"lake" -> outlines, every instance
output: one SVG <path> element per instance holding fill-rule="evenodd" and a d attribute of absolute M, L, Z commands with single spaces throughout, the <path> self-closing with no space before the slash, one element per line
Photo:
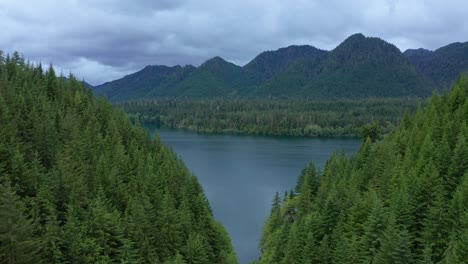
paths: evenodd
<path fill-rule="evenodd" d="M 183 160 L 188 168 L 198 177 L 212 208 L 215 218 L 225 226 L 231 238 L 240 263 L 244 264 L 256 259 L 260 256 L 258 242 L 261 236 L 262 227 L 269 214 L 272 200 L 277 191 L 282 195 L 293 188 L 302 169 L 312 159 L 321 169 L 332 152 L 344 150 L 348 155 L 356 153 L 360 145 L 360 140 L 353 138 L 309 138 L 287 137 L 246 136 L 211 134 L 199 134 L 182 130 L 158 129 L 157 132 L 164 143 L 172 148 Z"/>

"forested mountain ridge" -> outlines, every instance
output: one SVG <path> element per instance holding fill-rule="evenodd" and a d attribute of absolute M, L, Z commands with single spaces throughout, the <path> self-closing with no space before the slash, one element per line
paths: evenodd
<path fill-rule="evenodd" d="M 284 69 L 295 61 L 322 53 L 327 53 L 310 46 L 291 46 L 273 51 L 263 52 L 244 67 L 237 66 L 219 57 L 211 58 L 198 67 L 188 65 L 183 67 L 179 66 L 170 67 L 164 66 L 147 66 L 142 70 L 118 80 L 113 81 L 94 87 L 95 92 L 106 96 L 113 101 L 119 101 L 148 98 L 173 97 L 225 97 L 233 95 L 250 95 L 257 85 Z"/>
<path fill-rule="evenodd" d="M 146 130 L 132 123 L 122 111 L 114 110 L 106 100 L 95 98 L 91 90 L 71 76 L 66 79 L 57 77 L 52 66 L 44 71 L 41 65 L 35 66 L 29 64 L 15 52 L 11 58 L 0 53 L 0 261 L 4 263 L 208 263 L 238 263 L 228 235 L 221 224 L 215 221 L 202 189 L 195 176 L 191 175 L 180 159 L 157 138 L 153 141 Z"/>
<path fill-rule="evenodd" d="M 459 74 L 467 70 L 468 56 L 467 58 L 466 43 L 455 43 L 432 52 L 425 50 L 408 50 L 402 53 L 393 45 L 379 38 L 367 37 L 361 34 L 353 34 L 331 51 L 321 50 L 308 45 L 298 46 L 294 45 L 276 50 L 263 52 L 242 67 L 230 63 L 219 57 L 214 57 L 198 67 L 190 66 L 147 66 L 142 70 L 118 80 L 99 85 L 94 88 L 97 94 L 104 95 L 113 101 L 118 101 L 159 98 L 163 97 L 182 98 L 244 97 L 248 98 L 270 96 L 335 98 L 400 97 L 427 97 L 436 89 L 441 89 L 456 79 Z"/>
<path fill-rule="evenodd" d="M 269 51 L 263 52 L 257 56 L 251 61 L 243 67 L 245 74 L 251 85 L 260 85 L 299 61 L 304 60 L 320 58 L 327 54 L 327 51 L 321 50 L 311 46 L 305 45 L 299 46 L 293 45 L 288 47 L 279 49 L 275 51 Z"/>
<path fill-rule="evenodd" d="M 451 86 L 452 84 L 461 73 L 468 73 L 468 42 L 461 43 L 457 42 L 458 43 L 453 43 L 432 51 L 420 49 L 416 50 L 408 50 L 403 53 L 416 67 L 421 73 L 431 80 L 440 88 L 446 88 Z"/>
<path fill-rule="evenodd" d="M 335 154 L 327 162 L 322 173 L 312 163 L 304 168 L 298 180 L 296 188 L 282 200 L 277 194 L 273 201 L 271 213 L 265 225 L 260 243 L 262 256 L 257 263 L 466 263 L 468 256 L 468 76 L 459 79 L 450 92 L 432 96 L 424 112 L 420 110 L 413 115 L 405 115 L 399 128 L 381 141 L 374 142 L 370 138 L 364 141 L 357 155 L 349 159 L 343 154 Z"/>
<path fill-rule="evenodd" d="M 94 88 L 97 94 L 112 94 L 112 98 L 116 100 L 143 98 L 154 88 L 160 86 L 164 86 L 164 83 L 170 83 L 171 78 L 178 81 L 184 78 L 196 69 L 192 66 L 183 67 L 179 66 L 170 67 L 166 66 L 146 66 L 144 69 L 126 76 L 118 81 L 109 82 L 101 85 L 98 90 L 95 86 Z"/>
<path fill-rule="evenodd" d="M 286 70 L 258 89 L 256 94 L 263 95 L 272 95 L 299 96 L 327 98 L 346 98 L 355 97 L 359 98 L 376 97 L 421 97 L 430 94 L 434 87 L 431 82 L 422 77 L 394 45 L 388 43 L 378 38 L 366 37 L 361 34 L 354 34 L 348 38 L 326 55 L 318 59 L 308 59 L 301 61 Z"/>

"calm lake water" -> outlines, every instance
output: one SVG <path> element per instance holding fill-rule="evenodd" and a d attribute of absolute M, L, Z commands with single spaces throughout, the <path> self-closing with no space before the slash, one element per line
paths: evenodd
<path fill-rule="evenodd" d="M 189 169 L 198 177 L 212 208 L 215 218 L 225 226 L 231 238 L 241 264 L 257 259 L 261 255 L 257 245 L 261 235 L 262 227 L 269 214 L 272 199 L 277 191 L 283 196 L 284 192 L 294 187 L 301 170 L 312 159 L 321 169 L 327 159 L 333 152 L 344 150 L 348 155 L 356 152 L 360 145 L 360 139 L 338 138 L 309 138 L 275 137 L 197 134 L 180 130 L 158 129 L 157 132 L 164 143 L 171 147 L 183 160 Z"/>

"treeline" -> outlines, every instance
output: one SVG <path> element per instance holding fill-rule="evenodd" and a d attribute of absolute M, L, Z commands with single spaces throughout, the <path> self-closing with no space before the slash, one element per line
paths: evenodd
<path fill-rule="evenodd" d="M 208 133 L 218 132 L 227 133 L 270 135 L 305 136 L 358 136 L 363 126 L 375 122 L 380 124 L 382 133 L 386 133 L 392 130 L 399 122 L 405 111 L 413 112 L 424 102 L 420 99 L 376 99 L 332 100 L 292 99 L 279 99 L 275 98 L 261 99 L 163 99 L 130 101 L 117 104 L 132 117 L 139 119 L 141 123 L 170 128 L 179 128 L 194 131 Z"/>
<path fill-rule="evenodd" d="M 312 163 L 305 168 L 299 178 L 295 191 L 287 195 L 282 202 L 277 195 L 274 199 L 270 215 L 264 227 L 260 245 L 263 254 L 257 263 L 467 263 L 468 254 L 468 77 L 463 77 L 453 88 L 450 94 L 432 96 L 425 111 L 418 110 L 414 115 L 405 115 L 398 129 L 382 141 L 372 143 L 370 139 L 366 140 L 355 157 L 349 159 L 343 154 L 335 154 L 327 162 L 322 173 Z"/>
<path fill-rule="evenodd" d="M 57 78 L 52 65 L 45 72 L 41 65 L 34 66 L 28 63 L 16 53 L 6 57 L 0 51 L 0 263 L 237 263 L 230 239 L 221 224 L 215 221 L 204 193 L 196 178 L 190 174 L 180 159 L 157 138 L 153 141 L 144 128 L 132 125 L 129 118 L 121 111 L 116 111 L 106 100 L 94 98 L 93 93 L 73 77 Z"/>

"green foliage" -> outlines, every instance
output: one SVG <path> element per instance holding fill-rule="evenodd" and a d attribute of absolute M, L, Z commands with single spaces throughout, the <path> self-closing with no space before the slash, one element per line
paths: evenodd
<path fill-rule="evenodd" d="M 380 131 L 381 128 L 379 123 L 377 122 L 372 122 L 374 123 L 364 126 L 361 130 L 361 137 L 365 139 L 370 138 L 371 141 L 374 142 L 377 140 L 381 132 Z"/>
<path fill-rule="evenodd" d="M 416 67 L 425 77 L 431 80 L 440 88 L 446 88 L 451 86 L 456 80 L 461 73 L 468 73 L 468 42 L 462 43 L 453 43 L 433 51 L 421 49 L 413 50 L 408 50 L 403 53 Z"/>
<path fill-rule="evenodd" d="M 219 57 L 212 58 L 198 67 L 190 66 L 148 66 L 138 72 L 110 82 L 94 87 L 96 93 L 107 96 L 111 101 L 144 100 L 167 97 L 174 98 L 239 98 L 287 97 L 302 98 L 364 98 L 387 97 L 426 97 L 441 84 L 436 80 L 437 87 L 431 78 L 426 78 L 395 46 L 377 38 L 366 37 L 361 34 L 356 34 L 349 37 L 332 51 L 320 50 L 310 46 L 291 46 L 273 51 L 262 52 L 246 65 L 241 67 L 228 62 Z M 461 73 L 466 70 L 466 52 L 462 53 L 463 57 L 450 56 L 450 72 L 444 80 L 452 81 Z M 444 69 L 439 69 L 431 64 L 429 68 L 444 73 Z M 418 68 L 421 63 L 412 59 Z M 462 67 L 457 67 L 457 62 L 461 62 Z"/>
<path fill-rule="evenodd" d="M 33 235 L 33 226 L 31 220 L 25 217 L 25 210 L 19 198 L 12 189 L 8 181 L 3 184 L 5 185 L 0 185 L 0 262 L 9 264 L 22 263 L 32 263 L 36 261 L 39 255 L 40 243 L 38 237 Z"/>
<path fill-rule="evenodd" d="M 373 137 L 381 136 L 382 133 L 388 133 L 398 124 L 405 111 L 414 112 L 421 100 L 415 99 L 389 99 L 331 100 L 297 99 L 162 99 L 157 100 L 133 101 L 117 104 L 118 107 L 122 107 L 130 116 L 149 126 L 175 128 L 180 128 L 200 132 L 211 133 L 215 132 L 270 135 L 311 136 L 360 136 L 361 127 L 370 124 L 380 124 L 379 128 L 374 130 Z"/>
<path fill-rule="evenodd" d="M 195 177 L 191 175 L 179 158 L 157 138 L 153 141 L 146 130 L 135 124 L 120 110 L 114 110 L 107 101 L 95 98 L 91 90 L 73 77 L 57 77 L 52 66 L 44 73 L 41 65 L 35 66 L 28 64 L 16 53 L 4 60 L 0 52 L 0 255 L 0 263 L 238 263 L 227 232 L 219 223 L 215 222 L 207 201 Z"/>
<path fill-rule="evenodd" d="M 382 140 L 371 143 L 371 137 L 364 141 L 357 155 L 349 159 L 343 155 L 335 154 L 328 160 L 322 173 L 315 171 L 311 165 L 307 166 L 299 177 L 294 197 L 285 201 L 279 209 L 276 204 L 266 224 L 260 246 L 263 254 L 258 263 L 465 263 L 467 258 L 468 218 L 468 151 L 466 142 L 468 119 L 468 77 L 462 77 L 449 94 L 435 95 L 430 99 L 425 112 L 419 110 L 413 115 L 405 114 L 400 127 Z M 272 232 L 271 224 L 283 233 Z M 279 223 L 275 216 L 278 211 L 282 214 Z"/>
<path fill-rule="evenodd" d="M 327 98 L 339 98 L 388 97 L 427 96 L 434 87 L 431 82 L 426 81 L 404 57 L 396 47 L 378 38 L 365 37 L 361 34 L 356 34 L 349 37 L 333 50 L 319 59 L 313 58 L 299 61 L 264 84 L 255 91 L 257 95 L 290 96 L 299 96 Z"/>
<path fill-rule="evenodd" d="M 271 79 L 276 75 L 284 71 L 299 61 L 305 60 L 306 59 L 311 60 L 323 58 L 327 53 L 326 51 L 317 49 L 313 47 L 305 45 L 303 46 L 295 46 L 293 45 L 288 47 L 279 49 L 275 51 L 267 51 L 263 52 L 257 56 L 242 68 L 250 85 L 259 85 Z"/>

